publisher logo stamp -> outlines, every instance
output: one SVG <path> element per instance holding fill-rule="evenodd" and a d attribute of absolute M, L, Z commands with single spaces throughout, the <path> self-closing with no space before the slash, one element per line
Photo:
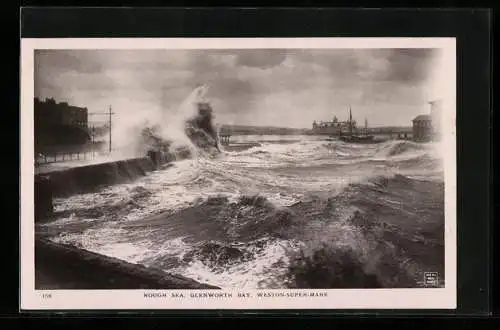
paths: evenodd
<path fill-rule="evenodd" d="M 438 273 L 436 272 L 425 272 L 424 275 L 424 285 L 427 287 L 437 287 L 439 284 Z"/>

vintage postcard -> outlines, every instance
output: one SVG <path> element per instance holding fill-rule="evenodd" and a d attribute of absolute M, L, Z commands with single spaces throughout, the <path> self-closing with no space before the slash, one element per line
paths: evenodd
<path fill-rule="evenodd" d="M 215 38 L 135 39 L 21 39 L 21 310 L 126 309 L 456 309 L 456 54 L 454 38 L 359 38 L 219 39 Z"/>

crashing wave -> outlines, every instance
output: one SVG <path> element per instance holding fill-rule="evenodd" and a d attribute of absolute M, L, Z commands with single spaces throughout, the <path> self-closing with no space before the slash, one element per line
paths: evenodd
<path fill-rule="evenodd" d="M 277 207 L 262 195 L 244 195 L 234 202 L 223 196 L 212 197 L 199 202 L 195 208 L 204 214 L 204 226 L 217 227 L 223 234 L 212 237 L 194 246 L 184 262 L 198 260 L 211 269 L 221 270 L 255 258 L 262 248 L 278 240 L 297 240 L 302 243 L 288 250 L 288 263 L 268 267 L 287 268 L 282 284 L 292 288 L 355 288 L 414 287 L 426 269 L 432 268 L 444 273 L 442 266 L 444 212 L 442 201 L 437 200 L 444 188 L 440 183 L 421 181 L 399 175 L 391 176 L 378 176 L 363 182 L 350 184 L 338 194 L 327 197 L 312 197 L 288 207 Z M 413 201 L 411 205 L 405 205 L 410 197 Z M 423 259 L 421 255 L 434 256 Z M 256 241 L 263 245 L 256 248 Z"/>
<path fill-rule="evenodd" d="M 197 154 L 215 154 L 220 152 L 219 141 L 217 131 L 213 122 L 213 109 L 210 103 L 203 98 L 206 91 L 206 86 L 200 86 L 191 93 L 180 108 L 185 112 L 180 114 L 180 121 L 177 117 L 172 124 L 160 122 L 144 124 L 140 132 L 136 150 L 140 154 L 144 155 L 153 152 L 160 152 L 166 157 L 168 161 L 189 158 Z M 178 136 L 174 138 L 170 136 L 171 130 L 180 130 L 182 136 Z"/>
<path fill-rule="evenodd" d="M 188 138 L 192 141 L 194 145 L 203 150 L 210 151 L 219 150 L 219 141 L 217 131 L 213 122 L 213 110 L 211 106 L 208 102 L 197 102 L 198 113 L 194 116 L 186 121 L 185 131 Z"/>
<path fill-rule="evenodd" d="M 389 157 L 401 155 L 407 153 L 411 153 L 411 152 L 424 150 L 425 147 L 422 145 L 414 142 L 408 141 L 394 141 L 383 146 L 379 149 L 379 153 L 384 156 L 388 156 Z"/>

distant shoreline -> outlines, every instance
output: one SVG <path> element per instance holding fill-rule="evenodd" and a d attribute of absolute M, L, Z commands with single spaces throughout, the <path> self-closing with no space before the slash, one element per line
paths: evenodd
<path fill-rule="evenodd" d="M 282 127 L 260 126 L 231 125 L 221 125 L 219 133 L 222 135 L 226 134 L 231 135 L 332 135 L 328 133 L 316 132 L 308 128 L 292 128 Z M 408 133 L 412 132 L 412 127 L 404 126 L 383 126 L 379 127 L 372 127 L 368 128 L 369 132 L 383 133 L 387 132 L 388 133 L 395 132 Z"/>

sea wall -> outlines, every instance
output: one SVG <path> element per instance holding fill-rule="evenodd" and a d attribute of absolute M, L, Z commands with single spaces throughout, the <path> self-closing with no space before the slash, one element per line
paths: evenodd
<path fill-rule="evenodd" d="M 39 290 L 48 289 L 98 289 L 102 290 L 117 289 L 221 289 L 207 284 L 200 283 L 191 279 L 176 275 L 166 273 L 160 270 L 126 262 L 118 259 L 105 256 L 71 246 L 52 242 L 42 237 L 36 237 L 35 242 L 35 288 Z"/>
<path fill-rule="evenodd" d="M 161 162 L 159 158 L 151 154 L 149 158 L 138 158 L 95 164 L 64 169 L 41 174 L 36 174 L 34 180 L 35 187 L 34 188 L 35 194 L 34 198 L 35 208 L 35 221 L 37 222 L 49 219 L 53 209 L 52 202 L 54 197 L 66 197 L 74 194 L 85 193 L 95 191 L 105 186 L 120 183 L 128 182 L 145 175 L 161 166 Z"/>
<path fill-rule="evenodd" d="M 52 172 L 43 174 L 50 182 L 53 197 L 59 197 L 68 196 L 73 194 L 89 192 L 104 185 L 126 182 L 145 175 L 149 172 L 154 170 L 155 166 L 151 159 L 147 158 L 137 158 L 82 166 Z"/>

